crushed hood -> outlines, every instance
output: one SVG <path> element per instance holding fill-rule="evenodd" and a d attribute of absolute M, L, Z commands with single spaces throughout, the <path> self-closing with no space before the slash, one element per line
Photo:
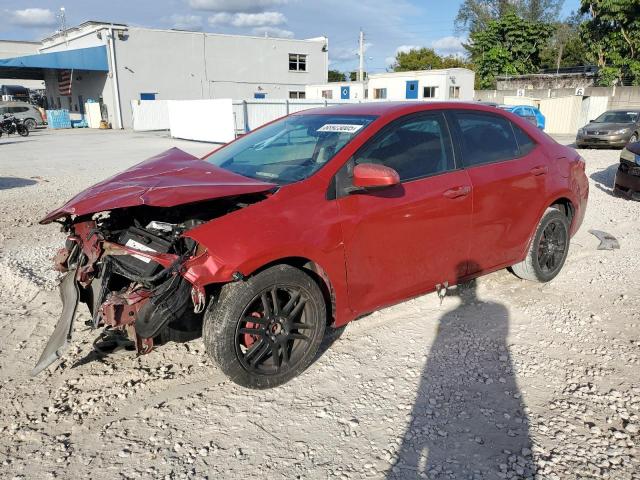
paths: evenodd
<path fill-rule="evenodd" d="M 121 208 L 143 205 L 167 207 L 224 197 L 263 192 L 273 189 L 277 185 L 248 178 L 225 170 L 208 163 L 177 148 L 168 150 L 88 188 L 77 195 L 64 205 L 45 216 L 39 223 L 46 224 L 63 217 L 74 215 L 84 215 Z"/>

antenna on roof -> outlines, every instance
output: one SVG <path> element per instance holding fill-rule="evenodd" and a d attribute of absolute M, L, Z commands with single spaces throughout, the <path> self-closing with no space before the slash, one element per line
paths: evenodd
<path fill-rule="evenodd" d="M 68 47 L 68 41 L 66 38 L 66 10 L 64 6 L 62 6 L 57 16 L 59 23 L 60 28 L 59 29 L 62 34 L 63 35 Z"/>

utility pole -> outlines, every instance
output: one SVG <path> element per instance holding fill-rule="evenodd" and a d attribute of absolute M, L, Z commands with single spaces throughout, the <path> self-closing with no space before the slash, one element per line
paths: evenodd
<path fill-rule="evenodd" d="M 358 81 L 364 82 L 364 33 L 362 29 L 360 29 L 359 40 L 359 64 Z"/>

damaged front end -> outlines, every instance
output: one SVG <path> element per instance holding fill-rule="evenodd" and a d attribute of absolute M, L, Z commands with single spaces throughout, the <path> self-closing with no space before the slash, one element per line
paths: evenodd
<path fill-rule="evenodd" d="M 95 329 L 104 327 L 110 338 L 125 340 L 140 354 L 148 354 L 156 344 L 171 340 L 185 341 L 200 336 L 203 312 L 206 306 L 207 294 L 205 287 L 211 280 L 215 263 L 207 251 L 184 233 L 216 217 L 246 206 L 265 197 L 260 195 L 252 195 L 237 199 L 229 198 L 170 208 L 156 208 L 143 205 L 64 221 L 63 228 L 68 234 L 65 246 L 54 258 L 55 270 L 66 273 L 60 285 L 63 309 L 60 319 L 31 375 L 36 375 L 58 359 L 71 338 L 78 302 L 86 303 L 92 316 L 90 323 Z"/>

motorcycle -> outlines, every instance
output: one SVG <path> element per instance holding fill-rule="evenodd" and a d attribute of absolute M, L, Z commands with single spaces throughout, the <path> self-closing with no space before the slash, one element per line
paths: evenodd
<path fill-rule="evenodd" d="M 21 136 L 25 137 L 29 135 L 29 130 L 24 124 L 21 120 L 10 114 L 3 114 L 0 120 L 0 138 L 3 133 L 9 135 L 17 133 Z"/>

